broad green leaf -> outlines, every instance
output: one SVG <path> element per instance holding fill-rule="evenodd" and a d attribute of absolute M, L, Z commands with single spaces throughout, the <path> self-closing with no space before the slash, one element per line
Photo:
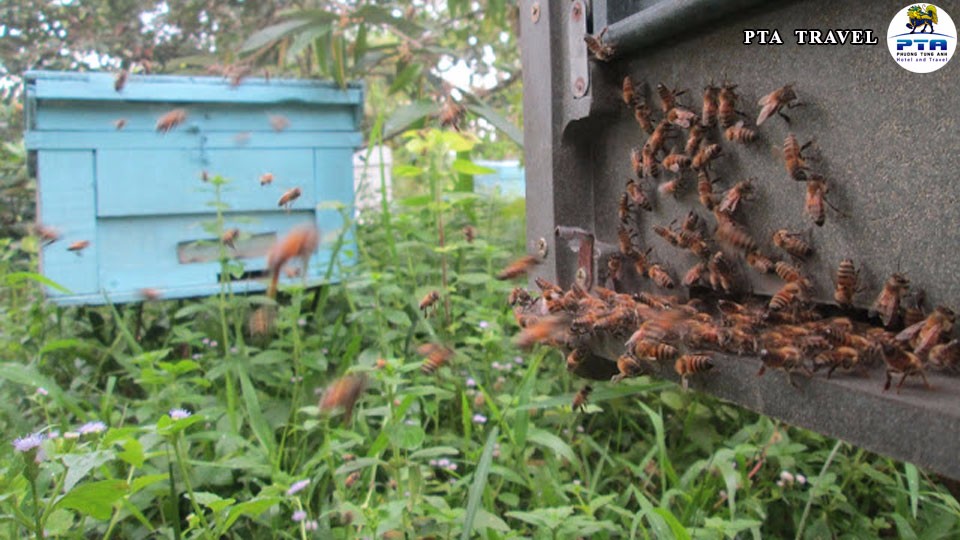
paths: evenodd
<path fill-rule="evenodd" d="M 14 272 L 6 275 L 4 278 L 8 286 L 14 286 L 19 285 L 28 280 L 34 281 L 63 293 L 70 294 L 72 291 L 45 276 L 36 273 L 28 272 Z"/>
<path fill-rule="evenodd" d="M 914 519 L 917 519 L 919 496 L 919 476 L 917 467 L 909 462 L 904 464 L 911 506 L 911 512 Z"/>
<path fill-rule="evenodd" d="M 483 493 L 487 483 L 493 457 L 493 453 L 499 433 L 499 428 L 494 426 L 489 433 L 485 444 L 469 491 L 461 539 L 468 540 L 471 536 L 480 506 Z"/>
<path fill-rule="evenodd" d="M 275 448 L 276 444 L 272 428 L 269 425 L 264 415 L 255 389 L 248 375 L 245 370 L 238 370 L 239 380 L 240 378 L 242 396 L 252 429 L 266 452 L 272 454 Z"/>
<path fill-rule="evenodd" d="M 95 451 L 85 454 L 63 454 L 62 461 L 67 468 L 67 473 L 64 482 L 63 491 L 66 493 L 73 489 L 76 484 L 92 470 L 112 460 L 115 456 L 114 452 L 110 451 Z"/>
<path fill-rule="evenodd" d="M 399 108 L 386 120 L 383 130 L 383 138 L 388 139 L 404 131 L 417 122 L 437 112 L 437 104 L 432 101 L 426 100 L 420 100 Z"/>
<path fill-rule="evenodd" d="M 264 28 L 256 32 L 247 39 L 241 47 L 239 52 L 243 53 L 252 51 L 269 44 L 285 36 L 314 22 L 308 19 L 298 19 L 284 21 Z"/>
<path fill-rule="evenodd" d="M 448 446 L 439 446 L 435 447 L 425 448 L 411 453 L 409 457 L 411 460 L 420 459 L 428 459 L 442 456 L 455 455 L 459 455 L 460 452 L 457 448 Z"/>
<path fill-rule="evenodd" d="M 125 462 L 133 466 L 138 468 L 142 467 L 145 460 L 142 444 L 136 439 L 132 437 L 123 442 L 122 446 L 123 450 L 116 455 Z"/>
<path fill-rule="evenodd" d="M 565 459 L 574 465 L 578 463 L 577 456 L 569 445 L 557 436 L 542 429 L 531 426 L 527 435 L 528 441 L 546 448 L 552 451 L 556 455 Z"/>
<path fill-rule="evenodd" d="M 254 517 L 258 516 L 273 506 L 280 503 L 283 500 L 279 497 L 269 497 L 267 498 L 257 498 L 235 505 L 231 508 L 221 529 L 224 531 L 229 530 L 238 519 L 245 516 Z"/>
<path fill-rule="evenodd" d="M 474 175 L 480 175 L 495 174 L 496 170 L 491 168 L 482 166 L 468 160 L 462 159 L 458 159 L 453 162 L 452 167 L 455 171 L 461 174 Z"/>
<path fill-rule="evenodd" d="M 393 167 L 393 176 L 402 178 L 407 177 L 416 177 L 422 175 L 424 171 L 419 167 L 413 165 L 405 164 L 401 164 Z"/>
<path fill-rule="evenodd" d="M 51 352 L 59 350 L 77 348 L 84 348 L 85 344 L 81 340 L 70 338 L 66 339 L 59 339 L 47 341 L 40 350 L 41 355 Z"/>
<path fill-rule="evenodd" d="M 76 487 L 59 500 L 56 504 L 56 508 L 64 508 L 71 509 L 100 520 L 107 520 L 111 516 L 113 504 L 124 496 L 129 490 L 128 484 L 120 480 L 104 480 L 95 482 L 82 484 Z"/>
<path fill-rule="evenodd" d="M 465 105 L 469 111 L 485 119 L 492 124 L 518 145 L 523 147 L 523 133 L 518 127 L 494 109 L 484 104 L 478 102 Z"/>
<path fill-rule="evenodd" d="M 130 493 L 136 493 L 143 489 L 159 482 L 167 481 L 169 475 L 158 473 L 134 478 L 131 484 Z"/>
<path fill-rule="evenodd" d="M 426 435 L 423 429 L 418 425 L 408 425 L 404 423 L 398 423 L 393 425 L 390 437 L 391 443 L 398 448 L 409 451 L 417 449 L 422 445 Z"/>

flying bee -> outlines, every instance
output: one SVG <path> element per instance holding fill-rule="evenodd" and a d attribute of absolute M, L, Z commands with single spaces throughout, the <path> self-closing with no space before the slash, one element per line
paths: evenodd
<path fill-rule="evenodd" d="M 836 274 L 836 282 L 834 294 L 834 298 L 838 306 L 847 310 L 852 307 L 854 295 L 858 292 L 859 276 L 859 270 L 855 267 L 854 262 L 850 259 L 843 259 L 839 265 Z"/>
<path fill-rule="evenodd" d="M 515 340 L 516 345 L 523 349 L 527 349 L 538 343 L 542 343 L 550 345 L 554 345 L 565 341 L 566 325 L 569 318 L 561 315 L 553 315 L 545 317 L 541 317 L 534 323 L 524 328 Z"/>
<path fill-rule="evenodd" d="M 476 229 L 471 225 L 465 225 L 462 230 L 464 237 L 465 241 L 469 244 L 473 243 L 476 237 Z"/>
<path fill-rule="evenodd" d="M 58 230 L 52 227 L 46 226 L 38 223 L 34 228 L 35 233 L 39 238 L 44 246 L 54 243 L 60 238 L 60 234 Z"/>
<path fill-rule="evenodd" d="M 769 302 L 768 307 L 768 311 L 781 311 L 794 304 L 800 301 L 804 293 L 803 289 L 799 282 L 788 282 L 776 292 Z"/>
<path fill-rule="evenodd" d="M 955 371 L 960 365 L 960 341 L 955 339 L 946 343 L 936 345 L 930 349 L 928 357 L 930 363 L 941 369 Z"/>
<path fill-rule="evenodd" d="M 897 335 L 895 340 L 909 342 L 915 354 L 922 356 L 950 335 L 957 316 L 952 310 L 944 306 L 937 306 L 926 319 L 906 328 Z"/>
<path fill-rule="evenodd" d="M 708 166 L 710 162 L 721 154 L 722 150 L 721 146 L 718 144 L 711 144 L 702 146 L 694 157 L 691 164 L 692 168 L 699 171 L 704 169 Z"/>
<path fill-rule="evenodd" d="M 275 178 L 273 173 L 268 172 L 261 175 L 259 179 L 260 186 L 265 186 L 271 184 Z"/>
<path fill-rule="evenodd" d="M 722 251 L 718 251 L 711 258 L 708 264 L 709 276 L 709 281 L 712 288 L 717 291 L 723 290 L 726 293 L 731 293 L 734 287 L 733 272 L 731 266 L 724 256 Z"/>
<path fill-rule="evenodd" d="M 159 299 L 163 296 L 160 290 L 153 288 L 141 288 L 138 292 L 141 297 L 146 301 L 154 301 Z"/>
<path fill-rule="evenodd" d="M 725 85 L 719 90 L 718 101 L 718 109 L 717 116 L 721 127 L 725 129 L 733 125 L 737 115 L 736 104 L 738 97 L 734 91 L 738 85 Z"/>
<path fill-rule="evenodd" d="M 705 127 L 713 127 L 716 123 L 719 109 L 718 98 L 721 89 L 711 83 L 704 87 L 703 98 L 703 107 L 702 112 L 701 125 Z"/>
<path fill-rule="evenodd" d="M 529 292 L 524 287 L 515 287 L 508 296 L 508 305 L 524 307 L 531 305 L 533 303 L 533 299 Z M 423 300 L 426 300 L 435 293 L 436 293 L 437 298 L 432 299 L 434 303 L 439 298 L 439 294 L 437 291 L 433 291 L 424 298 L 421 302 L 421 307 L 423 304 Z M 421 309 L 425 309 L 422 306 Z"/>
<path fill-rule="evenodd" d="M 674 280 L 662 266 L 658 264 L 652 264 L 647 270 L 648 276 L 657 286 L 668 289 L 673 289 L 675 286 Z"/>
<path fill-rule="evenodd" d="M 630 355 L 624 354 L 619 357 L 616 362 L 619 373 L 615 375 L 611 378 L 611 382 L 616 383 L 621 381 L 625 378 L 635 377 L 642 373 L 643 369 L 643 366 L 639 360 Z"/>
<path fill-rule="evenodd" d="M 716 238 L 721 242 L 746 253 L 749 253 L 757 250 L 757 246 L 756 242 L 743 227 L 732 221 L 725 221 L 718 224 L 715 234 Z M 718 216 L 723 214 L 718 212 Z"/>
<path fill-rule="evenodd" d="M 634 109 L 634 117 L 644 132 L 651 134 L 654 132 L 654 128 L 652 120 L 652 111 L 648 105 L 644 102 L 636 105 Z"/>
<path fill-rule="evenodd" d="M 273 244 L 270 248 L 266 256 L 267 267 L 271 274 L 271 282 L 266 295 L 275 298 L 280 272 L 287 263 L 294 258 L 298 258 L 305 275 L 309 259 L 319 244 L 320 232 L 313 224 L 307 225 L 305 224 L 294 228 L 283 238 Z"/>
<path fill-rule="evenodd" d="M 667 361 L 675 359 L 679 354 L 678 349 L 668 344 L 645 340 L 639 340 L 634 345 L 631 351 L 636 358 L 644 359 L 648 359 L 660 361 Z"/>
<path fill-rule="evenodd" d="M 703 262 L 699 262 L 689 269 L 684 276 L 682 281 L 682 285 L 689 288 L 700 283 L 707 271 L 707 264 Z"/>
<path fill-rule="evenodd" d="M 682 176 L 678 176 L 670 180 L 662 183 L 657 188 L 658 192 L 663 196 L 672 196 L 676 197 L 682 188 L 683 186 L 683 180 Z"/>
<path fill-rule="evenodd" d="M 605 62 L 610 60 L 615 53 L 615 49 L 610 45 L 604 43 L 603 39 L 609 27 L 604 27 L 598 35 L 584 35 L 584 40 L 589 51 L 596 60 Z"/>
<path fill-rule="evenodd" d="M 589 396 L 592 392 L 592 388 L 589 384 L 582 387 L 575 395 L 572 402 L 572 410 L 583 412 L 586 408 Z"/>
<path fill-rule="evenodd" d="M 651 201 L 641 186 L 635 181 L 631 179 L 626 183 L 626 194 L 628 195 L 631 202 L 640 208 L 647 211 L 653 211 L 653 206 Z"/>
<path fill-rule="evenodd" d="M 700 202 L 707 210 L 713 211 L 717 203 L 716 197 L 713 193 L 712 183 L 717 180 L 711 180 L 706 170 L 699 170 L 697 189 Z"/>
<path fill-rule="evenodd" d="M 633 81 L 629 75 L 624 77 L 622 85 L 622 98 L 625 104 L 629 107 L 633 107 L 637 104 Z"/>
<path fill-rule="evenodd" d="M 894 273 L 887 280 L 871 308 L 871 316 L 879 315 L 885 327 L 889 327 L 898 313 L 902 297 L 909 288 L 909 281 L 906 277 L 899 273 Z"/>
<path fill-rule="evenodd" d="M 902 350 L 900 347 L 882 343 L 884 359 L 886 363 L 886 381 L 884 387 L 884 392 L 890 388 L 893 374 L 903 374 L 897 386 L 897 392 L 899 395 L 902 385 L 908 376 L 920 376 L 928 389 L 930 385 L 926 378 L 920 358 L 917 354 L 907 351 Z"/>
<path fill-rule="evenodd" d="M 77 253 L 78 255 L 90 245 L 90 241 L 86 240 L 79 240 L 70 244 L 67 248 L 67 250 Z"/>
<path fill-rule="evenodd" d="M 159 118 L 156 124 L 156 131 L 162 133 L 166 133 L 183 123 L 187 117 L 187 111 L 182 108 L 176 108 L 166 113 Z"/>
<path fill-rule="evenodd" d="M 268 306 L 264 305 L 255 310 L 251 313 L 248 322 L 248 330 L 251 336 L 255 338 L 263 338 L 269 335 L 273 330 L 274 321 L 276 317 L 276 313 L 272 306 Z"/>
<path fill-rule="evenodd" d="M 749 266 L 760 273 L 770 273 L 774 271 L 775 264 L 774 261 L 764 255 L 759 251 L 751 251 L 746 254 L 746 261 Z"/>
<path fill-rule="evenodd" d="M 225 231 L 224 232 L 221 237 L 221 242 L 232 249 L 236 250 L 235 242 L 239 236 L 240 232 L 239 228 L 232 228 Z"/>
<path fill-rule="evenodd" d="M 121 92 L 125 86 L 126 82 L 127 82 L 129 73 L 126 69 L 121 69 L 116 75 L 114 81 L 114 88 L 116 92 Z"/>
<path fill-rule="evenodd" d="M 704 355 L 686 354 L 677 358 L 674 367 L 676 372 L 681 378 L 682 389 L 687 390 L 688 386 L 688 376 L 699 373 L 706 372 L 714 367 L 710 356 Z"/>
<path fill-rule="evenodd" d="M 785 346 L 774 349 L 764 349 L 760 351 L 761 360 L 763 364 L 758 372 L 758 376 L 762 376 L 767 368 L 785 370 L 789 383 L 794 386 L 797 386 L 791 378 L 792 371 L 800 371 L 808 376 L 813 375 L 803 362 L 803 355 L 799 348 L 792 346 Z"/>
<path fill-rule="evenodd" d="M 461 123 L 464 119 L 466 114 L 466 108 L 455 101 L 448 95 L 441 107 L 439 114 L 439 118 L 441 127 L 450 127 L 459 132 Z"/>
<path fill-rule="evenodd" d="M 735 124 L 725 130 L 725 136 L 728 141 L 733 141 L 746 144 L 755 141 L 757 137 L 757 133 L 754 130 L 744 127 L 744 121 L 740 120 Z"/>
<path fill-rule="evenodd" d="M 662 112 L 667 113 L 677 106 L 676 98 L 686 92 L 686 90 L 678 91 L 676 89 L 672 90 L 662 83 L 657 83 L 656 90 L 661 102 Z"/>
<path fill-rule="evenodd" d="M 717 209 L 718 212 L 733 215 L 736 211 L 740 202 L 749 198 L 753 192 L 753 177 L 749 179 L 739 182 L 729 189 L 724 195 Z"/>
<path fill-rule="evenodd" d="M 668 155 L 662 160 L 661 165 L 666 169 L 674 173 L 678 173 L 689 168 L 691 164 L 691 158 L 684 154 L 674 152 Z"/>
<path fill-rule="evenodd" d="M 426 343 L 418 347 L 418 354 L 425 358 L 421 368 L 421 372 L 427 375 L 431 375 L 435 373 L 452 358 L 453 354 L 452 350 L 445 346 L 433 343 Z"/>
<path fill-rule="evenodd" d="M 784 86 L 762 97 L 757 104 L 762 107 L 757 120 L 758 126 L 775 113 L 783 117 L 788 124 L 790 120 L 782 111 L 783 107 L 792 108 L 801 105 L 797 102 L 798 98 L 793 88 L 793 83 Z"/>
<path fill-rule="evenodd" d="M 860 360 L 860 353 L 855 349 L 851 347 L 839 347 L 832 350 L 822 352 L 814 358 L 814 372 L 825 367 L 829 368 L 827 374 L 827 378 L 830 378 L 833 372 L 837 369 L 851 370 L 858 367 Z"/>
<path fill-rule="evenodd" d="M 697 116 L 694 112 L 682 107 L 677 106 L 671 109 L 670 109 L 666 116 L 667 120 L 672 124 L 682 128 L 687 129 L 691 127 L 691 125 L 698 124 L 699 120 Z"/>
<path fill-rule="evenodd" d="M 791 179 L 800 181 L 807 180 L 809 171 L 805 161 L 802 155 L 802 151 L 808 147 L 812 142 L 808 142 L 801 147 L 793 133 L 789 133 L 785 139 L 783 147 L 783 154 L 786 170 Z"/>
<path fill-rule="evenodd" d="M 285 130 L 290 126 L 290 122 L 288 118 L 282 115 L 269 115 L 268 118 L 270 124 L 273 130 L 277 132 L 281 132 Z"/>
<path fill-rule="evenodd" d="M 122 130 L 127 124 L 127 119 L 123 118 L 118 119 L 114 121 L 114 126 L 117 131 Z"/>
<path fill-rule="evenodd" d="M 526 255 L 512 262 L 499 273 L 495 276 L 499 280 L 505 280 L 512 279 L 525 274 L 531 269 L 540 263 L 540 261 L 538 257 L 531 255 Z"/>
<path fill-rule="evenodd" d="M 278 201 L 278 207 L 283 207 L 289 210 L 295 200 L 301 196 L 302 192 L 299 187 L 295 187 L 288 190 L 282 195 Z"/>
<path fill-rule="evenodd" d="M 773 234 L 772 238 L 773 244 L 782 249 L 792 256 L 798 259 L 804 259 L 812 255 L 814 250 L 810 244 L 801 238 L 801 233 L 792 233 L 785 229 L 780 229 Z"/>
<path fill-rule="evenodd" d="M 655 153 L 648 141 L 648 143 L 643 146 L 642 151 L 642 168 L 643 176 L 653 177 L 655 178 L 660 176 L 660 166 L 655 157 Z"/>
<path fill-rule="evenodd" d="M 695 156 L 706 134 L 706 128 L 699 124 L 695 124 L 690 128 L 684 150 L 685 154 L 689 156 Z"/>
<path fill-rule="evenodd" d="M 433 290 L 426 294 L 420 301 L 418 305 L 419 309 L 426 315 L 427 311 L 430 307 L 435 305 L 440 298 L 439 291 Z M 520 294 L 515 295 L 514 293 L 517 289 L 511 292 L 511 299 L 516 301 L 510 304 L 516 304 L 520 302 Z M 529 298 L 529 294 L 524 290 L 520 289 L 524 293 L 526 293 L 526 297 Z"/>
<path fill-rule="evenodd" d="M 344 421 L 349 424 L 353 409 L 366 387 L 366 375 L 347 375 L 340 378 L 331 383 L 325 390 L 319 403 L 320 410 L 326 412 L 341 408 L 344 410 Z"/>
<path fill-rule="evenodd" d="M 580 348 L 575 348 L 566 356 L 566 365 L 568 372 L 573 373 L 579 366 L 583 360 L 586 355 L 585 351 Z"/>

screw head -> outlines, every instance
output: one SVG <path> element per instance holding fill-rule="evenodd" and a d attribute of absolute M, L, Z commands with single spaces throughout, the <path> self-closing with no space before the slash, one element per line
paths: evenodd
<path fill-rule="evenodd" d="M 581 97 L 585 95 L 586 91 L 586 80 L 582 77 L 577 77 L 575 81 L 573 86 L 573 90 L 575 97 Z"/>
<path fill-rule="evenodd" d="M 586 288 L 587 282 L 587 272 L 585 268 L 581 267 L 578 268 L 575 276 L 575 280 L 578 285 L 583 288 Z"/>
<path fill-rule="evenodd" d="M 540 17 L 540 3 L 535 1 L 531 7 L 531 11 L 530 14 L 532 22 L 537 23 Z"/>
<path fill-rule="evenodd" d="M 537 240 L 537 247 L 538 253 L 541 259 L 545 259 L 548 253 L 548 246 L 547 242 L 545 238 L 542 237 Z"/>
<path fill-rule="evenodd" d="M 579 21 L 583 14 L 583 9 L 582 5 L 578 0 L 572 4 L 571 16 L 574 21 Z"/>

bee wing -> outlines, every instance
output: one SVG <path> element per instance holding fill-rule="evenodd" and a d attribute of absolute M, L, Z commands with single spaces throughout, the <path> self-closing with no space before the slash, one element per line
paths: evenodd
<path fill-rule="evenodd" d="M 919 351 L 928 351 L 939 341 L 943 328 L 941 324 L 936 323 L 923 328 L 919 333 L 919 340 L 914 350 L 919 353 Z M 922 322 L 916 324 L 923 324 Z"/>
<path fill-rule="evenodd" d="M 896 335 L 895 339 L 898 341 L 910 341 L 916 337 L 920 332 L 923 328 L 925 321 L 921 321 L 906 328 Z"/>
<path fill-rule="evenodd" d="M 760 100 L 759 104 L 762 108 L 756 123 L 759 127 L 767 119 L 774 114 L 778 107 L 777 101 L 768 96 Z"/>

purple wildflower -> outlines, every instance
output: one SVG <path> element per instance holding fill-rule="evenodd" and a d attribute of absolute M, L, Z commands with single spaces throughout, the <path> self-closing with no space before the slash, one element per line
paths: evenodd
<path fill-rule="evenodd" d="M 483 424 L 487 422 L 487 417 L 481 414 L 478 413 L 473 416 L 472 421 L 475 423 L 479 424 Z"/>
<path fill-rule="evenodd" d="M 100 433 L 106 430 L 107 426 L 101 421 L 91 421 L 93 422 L 88 422 L 81 426 L 78 431 L 81 435 L 88 434 L 96 433 Z"/>
<path fill-rule="evenodd" d="M 293 495 L 302 490 L 308 486 L 310 482 L 309 480 L 303 480 L 296 482 L 287 490 L 286 495 Z"/>
<path fill-rule="evenodd" d="M 305 511 L 301 510 L 298 510 L 293 513 L 292 517 L 292 521 L 297 522 L 297 523 L 302 521 L 306 519 L 307 515 Z"/>
<path fill-rule="evenodd" d="M 181 408 L 174 408 L 169 411 L 169 416 L 174 420 L 179 420 L 187 418 L 193 414 L 191 412 L 185 409 Z"/>

